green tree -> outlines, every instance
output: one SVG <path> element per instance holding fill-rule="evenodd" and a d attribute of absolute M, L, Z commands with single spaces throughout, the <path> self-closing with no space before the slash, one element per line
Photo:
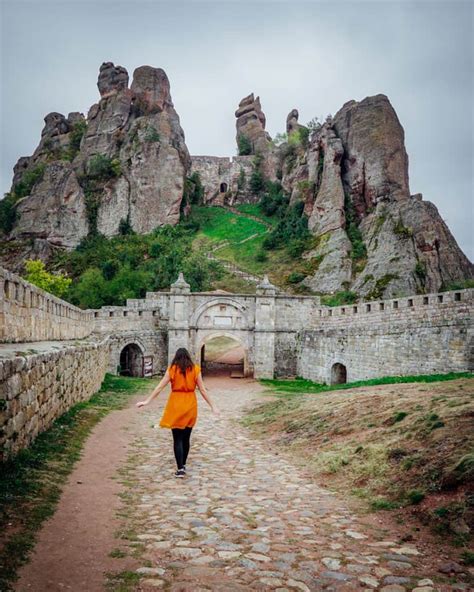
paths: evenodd
<path fill-rule="evenodd" d="M 47 271 L 44 264 L 41 260 L 27 260 L 25 263 L 26 274 L 25 279 L 29 282 L 40 288 L 61 298 L 65 296 L 72 282 L 71 279 L 62 274 L 54 274 Z"/>
<path fill-rule="evenodd" d="M 104 302 L 106 294 L 106 282 L 99 268 L 92 267 L 88 269 L 83 273 L 78 282 L 72 289 L 72 301 L 82 308 L 99 308 L 104 305 Z"/>

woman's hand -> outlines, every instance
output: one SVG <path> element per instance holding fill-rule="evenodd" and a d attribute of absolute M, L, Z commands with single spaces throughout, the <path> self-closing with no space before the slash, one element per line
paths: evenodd
<path fill-rule="evenodd" d="M 140 401 L 136 403 L 136 406 L 139 408 L 145 406 L 149 404 L 149 402 L 145 400 L 146 401 Z"/>
<path fill-rule="evenodd" d="M 221 415 L 220 410 L 218 408 L 214 407 L 212 409 L 213 416 L 214 414 L 216 417 L 220 417 Z"/>

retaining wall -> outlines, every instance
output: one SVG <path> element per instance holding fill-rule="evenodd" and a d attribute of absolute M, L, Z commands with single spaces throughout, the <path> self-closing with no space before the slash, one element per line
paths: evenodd
<path fill-rule="evenodd" d="M 31 353 L 34 349 L 22 353 L 6 346 L 0 346 L 0 435 L 0 459 L 4 460 L 30 444 L 38 434 L 50 427 L 54 420 L 78 402 L 87 400 L 100 388 L 109 362 L 109 339 L 97 343 L 71 344 L 33 344 L 40 349 L 40 353 Z"/>

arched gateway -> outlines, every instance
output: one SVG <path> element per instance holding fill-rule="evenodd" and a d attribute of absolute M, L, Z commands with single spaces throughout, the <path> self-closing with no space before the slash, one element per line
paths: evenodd
<path fill-rule="evenodd" d="M 275 300 L 276 288 L 266 278 L 257 286 L 257 295 L 234 295 L 222 291 L 194 294 L 190 292 L 190 287 L 181 273 L 178 279 L 171 287 L 168 336 L 169 340 L 169 361 L 178 347 L 187 347 L 196 360 L 200 360 L 203 346 L 214 337 L 224 335 L 234 339 L 242 345 L 244 352 L 244 376 L 273 377 L 274 371 L 274 356 Z"/>

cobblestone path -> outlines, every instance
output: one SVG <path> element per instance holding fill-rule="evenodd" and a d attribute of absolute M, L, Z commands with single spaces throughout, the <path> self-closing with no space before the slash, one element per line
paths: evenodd
<path fill-rule="evenodd" d="M 397 543 L 381 530 L 368 527 L 330 492 L 317 486 L 297 468 L 253 438 L 235 421 L 240 409 L 263 389 L 257 383 L 247 380 L 211 380 L 207 381 L 210 391 L 222 410 L 222 417 L 216 420 L 200 397 L 198 423 L 193 433 L 191 450 L 187 465 L 188 473 L 186 479 L 175 479 L 170 431 L 152 427 L 159 419 L 165 396 L 159 403 L 140 410 L 139 435 L 135 445 L 132 478 L 139 543 L 144 545 L 141 590 L 159 589 L 195 592 L 207 590 L 227 592 L 249 590 L 303 591 L 328 590 L 381 590 L 388 592 L 447 590 L 455 589 L 450 586 L 434 584 L 421 549 Z"/>

